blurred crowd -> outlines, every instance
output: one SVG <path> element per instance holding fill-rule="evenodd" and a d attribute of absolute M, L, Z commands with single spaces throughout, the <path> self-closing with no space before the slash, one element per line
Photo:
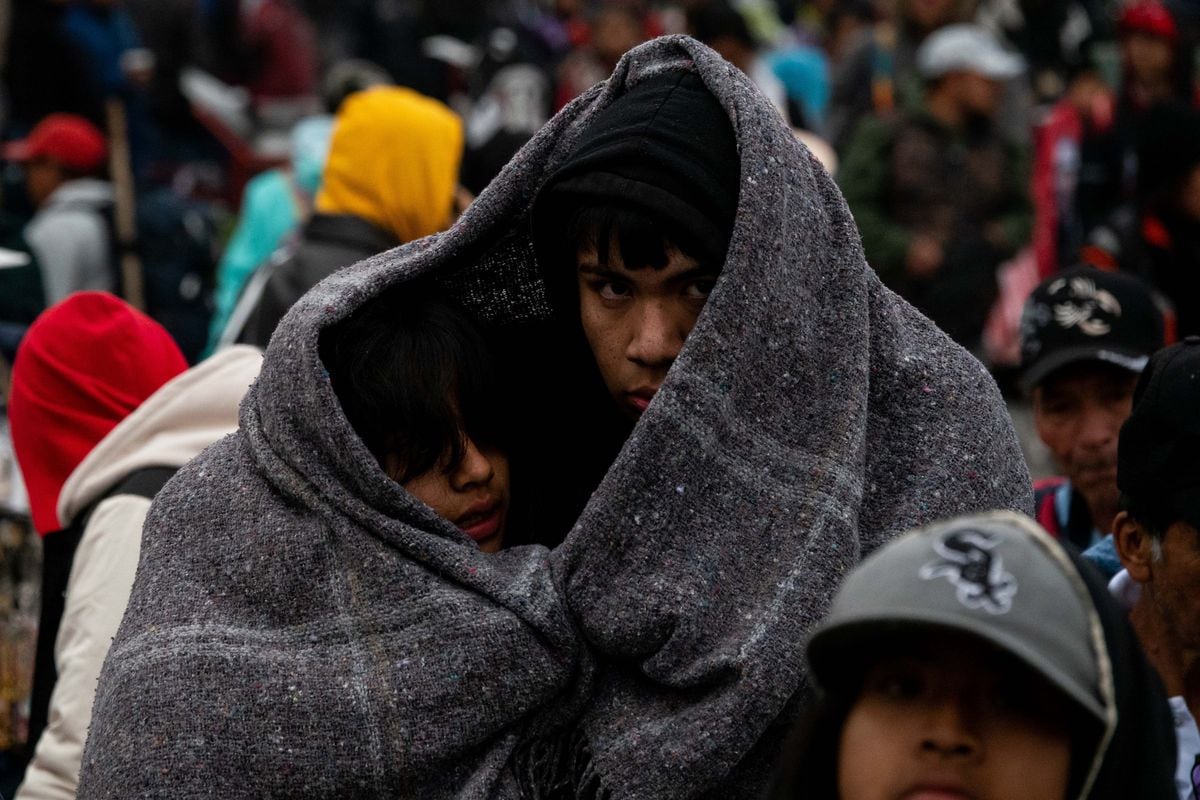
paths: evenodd
<path fill-rule="evenodd" d="M 117 289 L 166 324 L 192 361 L 235 336 L 226 324 L 250 277 L 309 215 L 320 184 L 334 114 L 349 93 L 382 83 L 405 87 L 445 103 L 464 123 L 455 183 L 469 196 L 480 192 L 523 143 L 556 111 L 609 74 L 622 54 L 640 42 L 665 33 L 690 32 L 749 75 L 836 177 L 858 222 L 869 261 L 885 281 L 986 362 L 1001 369 L 1015 366 L 1019 304 L 1037 280 L 1080 263 L 1135 273 L 1153 286 L 1175 336 L 1197 331 L 1193 261 L 1200 247 L 1200 151 L 1195 70 L 1200 13 L 1187 2 L 1049 2 L 932 0 L 787 2 L 777 0 L 450 2 L 129 1 L 7 3 L 5 13 L 3 128 L 7 147 L 1 234 L 7 247 L 0 312 L 0 345 L 10 358 L 23 328 L 46 306 L 79 289 Z"/>
<path fill-rule="evenodd" d="M 1200 733 L 1196 732 L 1195 568 L 1163 569 L 1162 546 L 1196 534 L 1195 502 L 1180 500 L 1196 469 L 1183 444 L 1195 441 L 1194 385 L 1149 390 L 1143 372 L 1194 369 L 1200 323 L 1200 4 L 1189 0 L 345 0 L 20 0 L 0 4 L 0 139 L 0 422 L 0 759 L 0 797 L 24 778 L 23 798 L 73 795 L 96 681 L 125 607 L 150 500 L 178 469 L 239 426 L 237 407 L 282 319 L 325 277 L 390 249 L 448 231 L 495 182 L 493 204 L 475 217 L 503 217 L 531 159 L 554 148 L 552 117 L 584 114 L 627 51 L 665 34 L 690 34 L 744 74 L 810 157 L 804 167 L 832 177 L 858 229 L 838 228 L 882 282 L 983 363 L 1032 427 L 1028 442 L 1050 455 L 1050 470 L 1032 466 L 1034 519 L 982 518 L 922 534 L 953 567 L 946 547 L 1004 548 L 1073 604 L 1080 587 L 1112 596 L 1133 625 L 1103 619 L 1136 655 L 1125 696 L 1083 703 L 1096 769 L 1070 786 L 1120 785 L 1097 742 L 1137 682 L 1173 717 L 1143 721 L 1148 738 L 1174 727 L 1178 797 L 1194 797 L 1200 782 Z M 581 174 L 548 181 L 569 211 L 511 248 L 545 259 L 547 237 L 612 235 L 623 260 L 666 229 L 693 235 L 700 265 L 721 264 L 735 223 L 734 156 L 746 153 L 754 119 L 726 142 L 710 107 L 642 117 L 637 107 L 572 152 Z M 376 330 L 349 330 L 342 351 L 321 351 L 351 425 L 364 439 L 387 405 L 369 406 L 370 371 L 344 378 L 333 366 L 380 345 Z M 675 198 L 646 213 L 689 216 L 646 234 L 624 215 L 586 216 L 630 193 L 626 158 Z M 1003 648 L 1071 695 L 1102 693 L 1093 674 L 1067 674 L 1045 660 L 1078 656 L 1028 648 L 968 620 L 948 627 Z M 547 473 L 545 515 L 567 531 L 620 446 L 596 445 L 589 483 L 564 491 Z M 838 660 L 860 657 L 835 632 L 857 596 L 849 583 L 811 656 L 818 680 L 836 688 Z M 432 299 L 420 313 L 462 338 L 470 366 L 489 360 L 469 325 Z M 1063 642 L 1108 613 L 1086 598 Z M 643 124 L 663 128 L 631 154 L 614 144 Z M 486 385 L 463 372 L 438 385 L 465 393 Z M 468 533 L 487 554 L 500 549 L 504 532 Z M 743 173 L 741 217 L 771 204 L 772 194 L 748 200 Z M 808 765 L 823 752 L 802 736 L 795 763 Z M 826 791 L 783 773 L 780 792 Z M 657 389 L 629 399 L 636 422 Z M 1035 607 L 1016 636 L 1038 638 Z M 1055 565 L 1053 581 L 1036 567 L 1048 547 Z M 783 231 L 785 237 L 829 245 L 815 232 Z M 1074 568 L 1043 535 L 1068 545 Z M 681 255 L 662 233 L 663 261 Z M 930 683 L 948 681 L 945 669 L 928 667 Z M 587 341 L 603 373 L 603 345 Z"/>

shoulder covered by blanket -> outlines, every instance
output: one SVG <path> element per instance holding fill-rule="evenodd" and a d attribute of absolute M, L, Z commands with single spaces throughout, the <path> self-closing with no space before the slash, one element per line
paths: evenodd
<path fill-rule="evenodd" d="M 1031 510 L 1029 479 L 999 393 L 982 366 L 881 285 L 864 261 L 856 227 L 835 184 L 748 80 L 711 51 L 686 37 L 667 37 L 630 51 L 610 79 L 568 106 L 526 146 L 451 230 L 380 255 L 332 276 L 303 298 L 284 319 L 266 354 L 262 375 L 242 406 L 242 428 L 183 469 L 152 505 L 131 602 L 100 679 L 79 797 L 509 797 L 589 794 L 625 798 L 745 796 L 765 779 L 776 730 L 807 689 L 802 645 L 843 575 L 865 553 L 899 532 L 950 515 L 995 508 Z M 560 547 L 517 547 L 490 556 L 387 478 L 345 420 L 318 355 L 319 333 L 389 286 L 425 275 L 441 282 L 495 332 L 534 327 L 551 314 L 530 243 L 528 216 L 536 192 L 599 110 L 640 81 L 667 70 L 695 70 L 729 114 L 740 155 L 740 199 L 726 264 L 704 310 L 665 382 Z M 521 357 L 537 363 L 536 336 Z"/>

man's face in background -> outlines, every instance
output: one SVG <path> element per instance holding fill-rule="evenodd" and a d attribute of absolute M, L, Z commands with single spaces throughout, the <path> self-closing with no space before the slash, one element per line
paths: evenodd
<path fill-rule="evenodd" d="M 1059 467 L 1085 499 L 1093 513 L 1093 524 L 1102 531 L 1108 531 L 1113 518 L 1095 519 L 1095 513 L 1115 514 L 1119 495 L 1116 482 L 1117 448 L 1121 426 L 1130 415 L 1137 375 L 1120 367 L 1100 362 L 1084 362 L 1066 367 L 1049 375 L 1033 392 L 1034 421 L 1039 437 L 1052 453 Z"/>

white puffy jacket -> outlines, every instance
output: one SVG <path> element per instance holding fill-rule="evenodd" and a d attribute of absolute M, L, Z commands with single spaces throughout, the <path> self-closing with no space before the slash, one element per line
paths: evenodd
<path fill-rule="evenodd" d="M 50 700 L 47 723 L 15 800 L 66 800 L 74 797 L 99 673 L 127 604 L 138 562 L 143 523 L 151 501 L 136 495 L 113 495 L 96 505 L 76 550 L 67 586 L 63 616 L 55 644 L 55 660 L 58 676 Z M 236 346 L 222 351 L 165 384 L 117 426 L 83 460 L 63 485 L 58 502 L 58 516 L 65 526 L 127 476 L 143 468 L 161 466 L 180 467 L 209 445 L 237 429 L 239 402 L 259 372 L 262 352 L 249 346 Z"/>

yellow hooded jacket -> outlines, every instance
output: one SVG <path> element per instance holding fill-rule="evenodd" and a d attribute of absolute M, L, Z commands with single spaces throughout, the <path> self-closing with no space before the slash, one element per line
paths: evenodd
<path fill-rule="evenodd" d="M 452 220 L 454 199 L 463 148 L 463 129 L 459 117 L 442 103 L 405 88 L 378 87 L 352 95 L 344 103 L 336 119 L 330 151 L 315 209 L 323 214 L 353 214 L 393 233 L 402 244 L 448 228 Z"/>

